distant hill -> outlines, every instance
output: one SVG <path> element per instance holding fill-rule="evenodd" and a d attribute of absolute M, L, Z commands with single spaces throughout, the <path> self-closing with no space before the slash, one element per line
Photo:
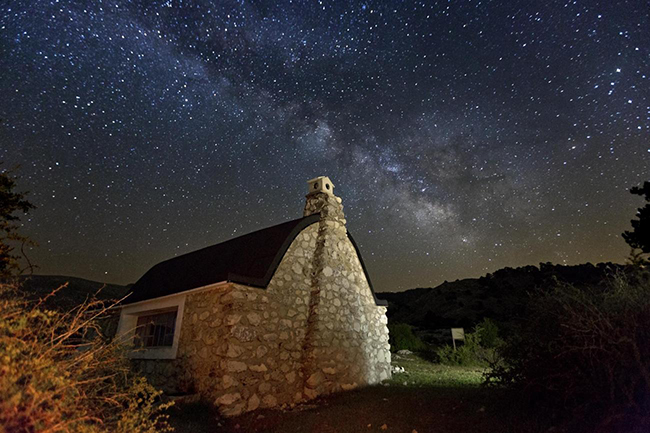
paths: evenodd
<path fill-rule="evenodd" d="M 34 275 L 21 278 L 23 292 L 30 298 L 36 300 L 44 297 L 52 291 L 68 282 L 68 286 L 60 290 L 56 295 L 49 299 L 46 304 L 49 308 L 64 309 L 68 309 L 80 304 L 89 297 L 96 294 L 97 298 L 103 300 L 120 299 L 126 294 L 130 286 L 123 286 L 93 281 L 80 278 L 64 276 L 44 275 Z"/>
<path fill-rule="evenodd" d="M 505 268 L 480 278 L 474 278 L 445 282 L 434 288 L 419 288 L 397 293 L 377 293 L 377 297 L 389 301 L 388 312 L 389 322 L 400 322 L 409 324 L 423 330 L 432 330 L 456 327 L 471 328 L 487 317 L 495 320 L 507 326 L 512 320 L 521 317 L 525 312 L 526 301 L 530 292 L 551 287 L 561 282 L 583 287 L 597 287 L 603 285 L 613 271 L 625 269 L 624 265 L 606 263 L 566 266 L 543 263 L 539 265 L 514 268 Z"/>
<path fill-rule="evenodd" d="M 587 287 L 597 287 L 603 285 L 611 274 L 617 270 L 623 270 L 626 266 L 611 263 L 587 264 L 571 266 L 555 265 L 548 263 L 542 263 L 538 266 L 528 266 L 516 268 L 504 268 L 479 278 L 470 278 L 443 283 L 433 288 L 419 288 L 396 293 L 377 293 L 378 298 L 387 300 L 389 304 L 388 313 L 389 321 L 406 323 L 424 330 L 436 330 L 457 327 L 471 328 L 487 316 L 505 325 L 525 314 L 525 303 L 529 293 L 551 287 L 561 282 Z M 119 299 L 125 295 L 130 287 L 103 283 L 74 277 L 43 275 L 35 275 L 23 278 L 23 290 L 33 299 L 41 298 L 68 281 L 68 287 L 62 290 L 47 304 L 51 307 L 62 308 L 70 308 L 82 302 L 88 297 L 102 289 L 97 295 L 99 299 Z"/>

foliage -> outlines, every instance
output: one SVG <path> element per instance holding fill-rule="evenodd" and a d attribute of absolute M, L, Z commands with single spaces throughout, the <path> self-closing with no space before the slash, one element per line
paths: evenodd
<path fill-rule="evenodd" d="M 15 192 L 16 183 L 10 172 L 4 171 L 0 173 L 0 280 L 5 279 L 18 272 L 19 270 L 18 256 L 14 253 L 14 244 L 21 244 L 21 247 L 31 242 L 25 237 L 18 234 L 18 222 L 21 220 L 15 214 L 20 212 L 26 213 L 35 207 L 24 198 L 27 193 Z"/>
<path fill-rule="evenodd" d="M 413 329 L 410 325 L 402 323 L 388 324 L 389 332 L 389 342 L 391 347 L 391 351 L 396 352 L 400 350 L 420 351 L 427 348 L 426 344 L 418 337 L 414 334 Z"/>
<path fill-rule="evenodd" d="M 650 182 L 646 181 L 642 187 L 634 187 L 630 189 L 630 192 L 635 195 L 644 196 L 646 202 L 647 202 L 645 206 L 637 209 L 637 215 L 638 219 L 631 220 L 633 231 L 625 231 L 622 236 L 625 240 L 632 248 L 639 249 L 646 254 L 650 254 Z"/>
<path fill-rule="evenodd" d="M 577 425 L 587 420 L 594 423 L 574 426 L 597 431 L 647 431 L 650 427 L 650 276 L 641 268 L 625 273 L 619 272 L 611 276 L 605 288 L 580 289 L 570 285 L 559 285 L 551 290 L 540 291 L 531 296 L 529 319 L 521 323 L 519 332 L 508 339 L 500 351 L 505 363 L 496 366 L 488 377 L 489 381 L 512 386 L 538 411 L 546 409 L 548 414 L 563 417 L 569 425 L 574 419 Z"/>
<path fill-rule="evenodd" d="M 480 340 L 480 344 L 483 348 L 490 349 L 498 347 L 503 341 L 499 338 L 499 328 L 496 322 L 489 318 L 484 318 L 482 322 L 478 324 L 475 328 L 475 333 L 478 333 Z"/>
<path fill-rule="evenodd" d="M 35 303 L 24 300 L 15 285 L 2 284 L 0 291 L 0 432 L 80 432 L 84 433 L 119 432 L 150 433 L 169 430 L 164 411 L 171 403 L 159 404 L 160 393 L 150 386 L 145 380 L 131 373 L 129 363 L 119 342 L 110 342 L 102 336 L 102 321 L 111 313 L 110 306 L 95 300 L 90 300 L 67 312 L 57 312 L 43 308 L 44 300 Z"/>
<path fill-rule="evenodd" d="M 476 366 L 485 367 L 497 362 L 497 355 L 496 348 L 500 346 L 502 342 L 498 335 L 498 327 L 496 323 L 489 318 L 485 318 L 482 322 L 477 325 L 472 333 L 466 333 L 464 343 L 458 345 L 456 349 L 449 345 L 438 348 L 436 352 L 440 363 L 447 365 L 468 366 Z"/>

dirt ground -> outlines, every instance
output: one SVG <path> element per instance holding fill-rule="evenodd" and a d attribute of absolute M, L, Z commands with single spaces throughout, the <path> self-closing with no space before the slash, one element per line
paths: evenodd
<path fill-rule="evenodd" d="M 170 422 L 178 433 L 362 433 L 368 432 L 421 433 L 540 433 L 547 430 L 516 410 L 517 405 L 506 398 L 500 390 L 482 386 L 485 369 L 443 365 L 430 362 L 414 354 L 406 355 L 393 354 L 393 365 L 404 368 L 406 372 L 393 374 L 392 379 L 382 384 L 323 397 L 291 409 L 258 410 L 235 418 L 223 419 L 211 405 L 198 403 L 174 406 L 170 412 Z"/>
<path fill-rule="evenodd" d="M 230 432 L 290 433 L 357 433 L 361 432 L 440 433 L 498 433 L 537 432 L 541 430 L 532 425 L 526 425 L 516 413 L 510 413 L 495 399 L 494 390 L 474 388 L 456 388 L 392 386 L 375 386 L 360 390 L 332 395 L 289 410 L 269 410 L 257 411 L 234 418 L 225 420 L 208 407 L 198 405 L 174 408 L 171 422 L 179 433 Z"/>

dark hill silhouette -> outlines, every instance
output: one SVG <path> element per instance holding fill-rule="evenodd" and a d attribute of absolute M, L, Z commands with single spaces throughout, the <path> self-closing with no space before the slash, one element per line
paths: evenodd
<path fill-rule="evenodd" d="M 68 286 L 62 289 L 54 296 L 47 300 L 46 305 L 49 308 L 60 309 L 70 309 L 80 304 L 90 297 L 95 294 L 98 299 L 103 300 L 114 300 L 121 299 L 127 292 L 130 286 L 123 286 L 93 281 L 80 278 L 64 276 L 44 275 L 33 275 L 21 277 L 22 288 L 23 292 L 31 299 L 35 300 L 47 296 L 52 290 L 56 289 L 67 282 Z"/>
<path fill-rule="evenodd" d="M 623 270 L 626 266 L 611 263 L 587 264 L 567 266 L 542 263 L 538 266 L 528 266 L 516 268 L 504 268 L 479 278 L 470 278 L 443 283 L 433 288 L 418 288 L 396 293 L 386 292 L 377 294 L 378 298 L 387 300 L 389 304 L 388 313 L 390 322 L 401 322 L 426 330 L 447 329 L 451 327 L 463 327 L 469 329 L 486 317 L 493 319 L 506 326 L 513 320 L 525 314 L 525 306 L 528 293 L 554 286 L 559 282 L 572 284 L 581 287 L 597 287 L 603 285 L 612 273 Z M 113 285 L 74 277 L 43 275 L 34 275 L 23 278 L 23 289 L 33 300 L 46 295 L 68 281 L 68 287 L 62 290 L 47 305 L 57 308 L 72 308 L 99 290 L 98 298 L 106 300 L 123 298 L 130 286 Z"/>
<path fill-rule="evenodd" d="M 454 327 L 472 328 L 485 317 L 493 319 L 507 327 L 509 323 L 525 314 L 525 307 L 528 293 L 555 286 L 558 282 L 571 284 L 581 287 L 599 287 L 607 281 L 608 276 L 617 271 L 623 270 L 626 266 L 609 263 L 587 264 L 567 266 L 542 263 L 538 266 L 528 266 L 516 268 L 504 268 L 480 278 L 470 278 L 443 283 L 433 288 L 419 288 L 397 293 L 386 292 L 376 294 L 379 298 L 387 300 L 389 304 L 388 311 L 389 321 L 406 323 L 421 329 L 433 330 Z"/>

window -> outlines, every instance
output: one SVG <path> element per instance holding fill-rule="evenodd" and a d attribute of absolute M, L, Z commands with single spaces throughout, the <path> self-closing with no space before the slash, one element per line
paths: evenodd
<path fill-rule="evenodd" d="M 171 347 L 173 343 L 176 319 L 177 315 L 177 310 L 138 316 L 135 337 L 135 346 L 142 348 L 167 347 Z"/>
<path fill-rule="evenodd" d="M 177 354 L 182 326 L 186 293 L 173 296 L 165 297 L 132 304 L 125 305 L 121 310 L 117 334 L 122 342 L 135 349 L 128 352 L 129 359 L 175 359 Z"/>

